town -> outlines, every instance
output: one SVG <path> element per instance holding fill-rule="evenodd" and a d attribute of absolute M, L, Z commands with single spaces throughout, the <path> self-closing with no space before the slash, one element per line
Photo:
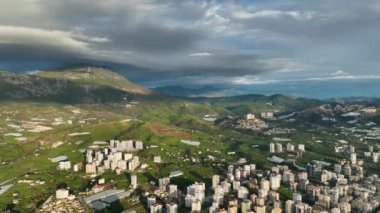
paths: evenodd
<path fill-rule="evenodd" d="M 197 103 L 174 101 L 174 109 L 167 109 L 167 105 L 161 108 L 141 98 L 122 96 L 121 103 L 106 105 L 49 105 L 42 108 L 40 104 L 0 106 L 0 172 L 0 203 L 6 212 L 18 211 L 61 212 L 218 212 L 313 212 L 373 212 L 379 210 L 379 181 L 378 176 L 380 151 L 379 104 L 366 104 L 312 101 L 311 105 L 304 105 L 308 100 L 300 100 L 300 106 L 283 109 L 270 100 L 263 100 L 257 107 L 238 109 L 227 107 L 221 110 L 213 110 L 223 107 L 210 105 L 206 107 Z M 288 101 L 298 101 L 289 97 Z"/>
<path fill-rule="evenodd" d="M 341 213 L 358 212 L 372 212 L 380 206 L 380 195 L 377 190 L 380 186 L 379 176 L 374 174 L 366 176 L 362 166 L 364 161 L 369 161 L 374 154 L 378 157 L 379 153 L 374 152 L 372 147 L 365 153 L 359 153 L 366 159 L 356 159 L 355 147 L 349 146 L 344 151 L 350 159 L 343 159 L 337 164 L 331 165 L 325 162 L 315 161 L 311 162 L 304 168 L 300 168 L 289 165 L 280 164 L 268 170 L 256 168 L 255 162 L 247 163 L 237 162 L 228 166 L 223 174 L 215 174 L 210 177 L 211 185 L 207 187 L 205 182 L 196 182 L 186 187 L 186 191 L 181 191 L 177 185 L 171 183 L 171 178 L 181 175 L 181 173 L 168 177 L 163 177 L 147 191 L 135 192 L 139 187 L 139 182 L 135 173 L 139 169 L 144 169 L 137 156 L 132 156 L 134 151 L 143 149 L 143 143 L 139 141 L 118 141 L 112 140 L 108 143 L 103 143 L 103 147 L 91 147 L 85 151 L 85 173 L 98 180 L 91 190 L 80 194 L 85 199 L 83 204 L 73 195 L 71 195 L 68 188 L 58 188 L 55 196 L 49 198 L 41 207 L 40 212 L 50 212 L 59 210 L 85 212 L 86 207 L 100 211 L 119 199 L 132 196 L 138 201 L 142 202 L 151 213 L 160 213 L 164 212 L 175 213 L 185 209 L 190 212 L 230 213 L 239 212 L 247 213 L 252 212 L 263 213 L 270 212 L 274 213 L 323 212 Z M 118 174 L 124 171 L 130 171 L 130 187 L 126 189 L 119 189 L 111 188 L 100 175 L 108 168 Z M 272 153 L 289 152 L 295 152 L 294 146 L 288 143 L 284 150 L 280 143 L 271 143 L 268 151 Z M 297 151 L 305 152 L 305 145 L 298 145 Z M 69 166 L 64 169 L 79 170 Z M 135 210 L 131 209 L 124 212 L 132 212 Z"/>

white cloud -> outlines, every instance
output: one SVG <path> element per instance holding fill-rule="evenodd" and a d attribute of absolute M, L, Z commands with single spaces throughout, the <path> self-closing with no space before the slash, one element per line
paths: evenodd
<path fill-rule="evenodd" d="M 65 50 L 78 51 L 84 53 L 89 51 L 91 42 L 98 43 L 110 42 L 107 38 L 99 37 L 94 37 L 86 36 L 82 34 L 76 34 L 71 32 L 67 32 L 58 30 L 51 30 L 35 28 L 24 27 L 14 26 L 0 26 L 0 44 L 32 45 L 42 45 L 61 48 Z"/>
<path fill-rule="evenodd" d="M 118 62 L 125 61 L 125 56 L 131 54 L 131 52 L 124 50 L 116 51 L 104 50 L 96 48 L 96 45 L 112 42 L 108 38 L 104 37 L 89 36 L 82 33 L 77 33 L 69 31 L 53 30 L 36 28 L 13 26 L 0 26 L 0 45 L 24 46 L 28 49 L 35 51 L 41 48 L 45 51 L 51 52 L 54 54 L 60 54 L 60 57 L 65 56 L 81 57 L 84 59 L 94 59 Z M 41 54 L 45 53 L 42 50 Z M 29 56 L 33 58 L 33 55 Z"/>
<path fill-rule="evenodd" d="M 232 82 L 231 80 L 230 83 L 238 85 L 248 85 L 263 84 L 267 84 L 288 83 L 296 82 L 315 81 L 325 81 L 344 80 L 348 81 L 363 80 L 380 80 L 380 76 L 378 75 L 345 75 L 341 76 L 337 76 L 319 77 L 314 77 L 304 78 L 292 79 L 286 80 L 288 79 L 260 79 L 259 77 L 255 76 L 247 76 L 232 78 Z"/>
<path fill-rule="evenodd" d="M 204 57 L 211 56 L 214 54 L 207 52 L 201 52 L 197 53 L 193 53 L 188 56 L 192 57 Z"/>
<path fill-rule="evenodd" d="M 315 77 L 303 79 L 301 80 L 314 81 L 321 81 L 338 80 L 379 80 L 380 78 L 380 76 L 378 75 L 340 75 L 342 76 L 338 76 L 322 77 Z"/>
<path fill-rule="evenodd" d="M 81 34 L 75 34 L 75 33 L 71 35 L 72 37 L 72 38 L 85 41 L 87 42 L 100 43 L 107 43 L 112 41 L 109 38 L 105 37 L 91 37 Z"/>
<path fill-rule="evenodd" d="M 342 70 L 338 70 L 330 74 L 332 76 L 339 76 L 345 75 L 349 74 L 347 73 Z"/>
<path fill-rule="evenodd" d="M 284 73 L 297 72 L 305 70 L 308 67 L 305 65 L 288 58 L 269 58 L 267 59 L 259 59 L 257 62 L 266 70 L 273 72 L 280 73 Z"/>
<path fill-rule="evenodd" d="M 238 10 L 232 13 L 237 18 L 243 19 L 260 18 L 281 18 L 288 17 L 293 18 L 299 20 L 309 20 L 317 16 L 317 12 L 313 11 L 293 11 L 273 10 L 261 10 L 252 12 L 245 10 Z"/>
<path fill-rule="evenodd" d="M 256 77 L 246 76 L 241 76 L 243 77 L 238 77 L 232 78 L 232 82 L 233 84 L 244 85 L 254 84 L 258 82 L 259 80 L 259 78 L 255 76 Z"/>
<path fill-rule="evenodd" d="M 208 8 L 204 11 L 204 15 L 198 22 L 201 26 L 205 27 L 210 30 L 212 30 L 217 33 L 221 33 L 230 28 L 229 26 L 230 22 L 230 21 L 229 17 L 223 14 L 222 14 L 225 8 L 222 6 L 224 5 L 211 3 L 204 7 Z"/>

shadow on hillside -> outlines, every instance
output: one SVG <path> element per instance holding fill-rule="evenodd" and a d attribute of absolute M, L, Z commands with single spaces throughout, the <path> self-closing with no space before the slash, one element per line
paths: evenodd
<path fill-rule="evenodd" d="M 20 79 L 18 79 L 17 75 L 6 79 L 0 79 L 0 101 L 31 102 L 49 103 L 50 102 L 62 104 L 70 104 L 119 103 L 130 103 L 131 101 L 142 100 L 142 99 L 150 101 L 161 100 L 164 96 L 155 93 L 147 94 L 139 94 L 122 90 L 115 87 L 89 83 L 84 83 L 63 79 L 54 79 L 35 76 L 22 77 L 20 74 Z"/>

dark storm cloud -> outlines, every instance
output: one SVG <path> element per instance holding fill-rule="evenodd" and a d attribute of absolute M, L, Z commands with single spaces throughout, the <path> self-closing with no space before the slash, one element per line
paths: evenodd
<path fill-rule="evenodd" d="M 212 84 L 214 80 L 222 83 L 245 84 L 256 81 L 259 76 L 268 74 L 290 78 L 301 76 L 313 77 L 316 73 L 328 76 L 338 70 L 348 74 L 375 74 L 380 65 L 377 61 L 380 38 L 380 3 L 373 1 L 346 1 L 342 0 L 302 1 L 289 0 L 261 1 L 216 1 L 136 0 L 64 0 L 60 1 L 40 0 L 1 0 L 0 5 L 0 69 L 16 68 L 27 70 L 78 63 L 88 63 L 111 66 L 125 72 L 127 76 L 139 82 L 149 84 L 170 84 L 170 82 L 180 82 L 186 84 Z"/>
<path fill-rule="evenodd" d="M 110 36 L 113 42 L 114 48 L 120 49 L 121 48 L 125 48 L 131 51 L 146 52 L 164 52 L 162 53 L 169 52 L 178 51 L 191 48 L 198 41 L 202 38 L 202 32 L 194 30 L 184 28 L 180 27 L 175 28 L 165 27 L 159 27 L 151 23 L 143 23 L 136 25 L 132 26 L 128 26 L 124 29 L 114 29 Z"/>

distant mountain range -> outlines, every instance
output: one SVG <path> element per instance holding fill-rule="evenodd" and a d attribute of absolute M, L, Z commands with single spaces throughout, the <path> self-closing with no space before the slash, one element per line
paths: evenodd
<path fill-rule="evenodd" d="M 248 95 L 243 95 L 227 97 L 216 97 L 212 98 L 208 97 L 189 98 L 189 100 L 206 105 L 210 105 L 214 107 L 224 108 L 236 114 L 241 115 L 249 113 L 259 113 L 267 110 L 272 111 L 280 112 L 296 110 L 318 106 L 324 102 L 316 99 L 303 98 L 284 96 L 286 95 L 277 94 L 268 96 L 264 95 L 256 94 L 250 94 Z"/>
<path fill-rule="evenodd" d="M 357 103 L 364 104 L 373 104 L 380 103 L 380 98 L 372 97 L 343 97 L 341 98 L 332 98 L 327 100 L 327 101 L 341 103 L 349 103 L 353 104 Z"/>
<path fill-rule="evenodd" d="M 152 90 L 139 86 L 131 82 L 126 78 L 110 69 L 103 67 L 86 66 L 84 67 L 74 67 L 57 70 L 45 71 L 40 71 L 28 74 L 17 74 L 9 72 L 0 72 L 0 101 L 21 101 L 44 102 L 51 102 L 64 104 L 113 103 L 126 103 L 132 100 L 147 100 L 148 105 L 156 106 L 157 104 L 165 107 L 169 107 L 173 104 L 178 104 L 193 103 L 199 105 L 198 110 L 203 109 L 215 109 L 226 110 L 237 115 L 242 115 L 246 113 L 254 113 L 267 110 L 278 111 L 289 111 L 316 106 L 323 102 L 313 99 L 299 98 L 282 95 L 245 95 L 226 97 L 203 97 L 208 95 L 220 92 L 221 88 L 210 87 L 188 88 L 180 86 L 169 86 L 156 88 Z"/>
<path fill-rule="evenodd" d="M 292 85 L 278 85 L 274 84 L 264 85 L 254 85 L 247 88 L 243 87 L 235 88 L 226 88 L 209 86 L 192 88 L 190 87 L 175 85 L 152 88 L 155 91 L 170 96 L 192 98 L 198 97 L 221 98 L 225 97 L 242 96 L 254 94 L 261 94 L 264 96 L 271 96 L 276 94 L 280 94 L 291 97 L 304 97 L 310 99 L 318 99 L 327 102 L 352 103 L 380 103 L 379 95 L 376 88 L 380 85 L 373 81 L 365 82 L 359 81 L 357 82 L 326 82 L 318 84 L 314 84 L 306 86 L 302 84 Z M 365 93 L 372 94 L 368 96 L 360 95 Z"/>
<path fill-rule="evenodd" d="M 211 93 L 215 93 L 219 91 L 221 91 L 221 89 L 214 87 L 209 86 L 203 87 L 193 88 L 185 87 L 177 85 L 170 85 L 172 86 L 167 86 L 157 87 L 152 90 L 154 90 L 160 93 L 165 94 L 170 96 L 181 97 L 198 97 L 210 95 Z"/>

